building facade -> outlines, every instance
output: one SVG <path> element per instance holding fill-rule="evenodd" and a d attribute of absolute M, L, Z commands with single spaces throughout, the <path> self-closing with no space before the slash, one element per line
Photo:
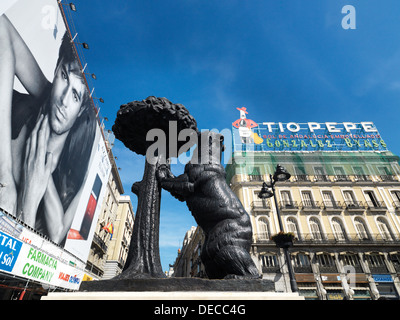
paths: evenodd
<path fill-rule="evenodd" d="M 227 181 L 251 217 L 253 232 L 251 255 L 264 279 L 274 280 L 276 292 L 291 292 L 289 272 L 283 249 L 277 247 L 271 237 L 280 232 L 278 211 L 283 225 L 283 231 L 294 235 L 295 241 L 288 250 L 299 294 L 307 299 L 334 300 L 399 299 L 400 289 L 400 178 L 399 157 L 390 152 L 372 123 L 354 124 L 350 123 L 325 125 L 312 123 L 307 126 L 294 124 L 287 125 L 279 123 L 274 126 L 266 123 L 252 126 L 250 133 L 242 135 L 233 127 L 232 160 L 226 165 Z M 195 276 L 191 267 L 198 256 L 201 245 L 201 229 L 192 229 L 185 238 L 184 244 L 174 265 L 175 276 Z M 263 199 L 258 197 L 264 182 L 270 182 L 278 164 L 284 167 L 291 175 L 289 180 L 275 183 L 275 198 Z M 284 133 L 285 127 L 297 132 Z M 339 129 L 347 134 L 336 135 Z M 306 134 L 300 131 L 305 128 Z"/>
<path fill-rule="evenodd" d="M 104 273 L 102 279 L 109 279 L 114 277 L 121 273 L 125 264 L 128 255 L 129 247 L 132 235 L 134 220 L 134 213 L 131 202 L 130 196 L 125 195 L 120 197 L 116 217 L 113 226 L 114 228 L 113 235 L 110 240 L 107 252 L 107 259 L 105 263 Z"/>
<path fill-rule="evenodd" d="M 274 280 L 276 291 L 290 291 L 289 276 L 282 249 L 278 248 L 270 237 L 280 231 L 277 213 L 278 209 L 283 223 L 284 232 L 292 232 L 296 238 L 294 244 L 289 250 L 299 293 L 309 299 L 398 299 L 400 292 L 400 175 L 399 158 L 389 151 L 376 130 L 373 135 L 359 130 L 357 135 L 351 134 L 336 136 L 326 130 L 323 134 L 311 134 L 308 128 L 309 135 L 282 134 L 284 126 L 280 124 L 268 135 L 258 128 L 258 137 L 266 146 L 253 144 L 255 140 L 234 142 L 232 161 L 226 166 L 227 180 L 251 217 L 253 232 L 252 256 L 264 278 Z M 276 208 L 274 198 L 260 200 L 258 196 L 264 181 L 269 182 L 278 163 L 292 175 L 286 182 L 277 182 L 275 187 Z M 292 124 L 293 131 L 301 129 Z M 374 128 L 370 124 L 367 129 Z M 337 123 L 334 129 L 338 130 Z"/>
<path fill-rule="evenodd" d="M 204 268 L 204 266 L 201 262 L 200 256 L 203 242 L 204 244 L 204 234 L 200 227 L 191 226 L 191 229 L 186 232 L 181 249 L 178 250 L 178 254 L 176 259 L 174 263 L 171 267 L 173 271 L 169 271 L 169 276 L 176 277 L 192 277 L 205 278 L 206 274 Z"/>

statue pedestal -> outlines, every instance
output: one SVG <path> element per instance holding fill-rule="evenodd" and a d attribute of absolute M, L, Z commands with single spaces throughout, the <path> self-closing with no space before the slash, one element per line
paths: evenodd
<path fill-rule="evenodd" d="M 274 292 L 274 282 L 269 280 L 251 279 L 214 280 L 194 278 L 164 278 L 160 279 L 150 278 L 148 279 L 133 279 L 90 281 L 81 283 L 80 292 L 72 292 L 68 293 L 60 292 L 51 293 L 47 296 L 42 298 L 44 300 L 305 300 L 296 293 L 280 293 Z"/>
<path fill-rule="evenodd" d="M 298 295 L 298 293 L 287 293 L 265 292 L 217 292 L 213 291 L 209 292 L 202 291 L 202 292 L 195 291 L 179 292 L 160 292 L 152 291 L 150 292 L 73 292 L 69 293 L 63 292 L 57 292 L 51 293 L 47 296 L 42 297 L 42 300 L 163 300 L 167 301 L 178 300 L 183 300 L 187 301 L 194 300 L 209 301 L 236 300 L 304 300 L 304 297 Z"/>

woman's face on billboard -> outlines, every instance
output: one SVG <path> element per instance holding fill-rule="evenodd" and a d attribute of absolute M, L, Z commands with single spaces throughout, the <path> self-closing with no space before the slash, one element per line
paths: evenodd
<path fill-rule="evenodd" d="M 62 60 L 56 71 L 52 86 L 50 98 L 50 110 L 49 119 L 51 128 L 55 133 L 60 135 L 69 131 L 77 119 L 81 114 L 83 110 L 82 103 L 86 88 L 78 63 L 76 61 L 64 63 Z"/>

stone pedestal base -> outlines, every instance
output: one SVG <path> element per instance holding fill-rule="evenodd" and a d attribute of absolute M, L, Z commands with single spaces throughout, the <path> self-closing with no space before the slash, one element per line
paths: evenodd
<path fill-rule="evenodd" d="M 274 292 L 275 290 L 274 282 L 270 280 L 252 279 L 229 279 L 215 280 L 196 278 L 146 278 L 142 279 L 111 279 L 107 280 L 82 282 L 79 291 L 96 292 L 106 292 L 110 291 L 129 292 L 158 291 L 158 292 L 203 291 L 208 291 L 225 292 L 230 291 L 234 292 L 238 291 L 247 292 Z"/>
<path fill-rule="evenodd" d="M 81 283 L 80 292 L 64 293 L 51 293 L 47 296 L 42 298 L 44 300 L 304 300 L 304 297 L 300 297 L 297 293 L 278 293 L 274 292 L 274 282 L 270 280 L 249 279 L 214 280 L 194 278 L 164 278 L 162 279 L 150 278 L 148 279 L 133 279 L 90 281 Z"/>
<path fill-rule="evenodd" d="M 304 298 L 295 293 L 256 292 L 200 292 L 194 291 L 182 292 L 159 292 L 153 291 L 151 292 L 77 292 L 67 293 L 59 292 L 51 293 L 47 296 L 42 297 L 42 300 L 163 300 L 167 301 L 176 300 L 200 300 L 204 301 L 209 300 L 217 300 L 221 301 L 226 300 L 304 300 Z"/>

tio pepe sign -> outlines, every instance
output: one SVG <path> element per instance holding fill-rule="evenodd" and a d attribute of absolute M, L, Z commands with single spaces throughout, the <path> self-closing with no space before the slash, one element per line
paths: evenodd
<path fill-rule="evenodd" d="M 233 131 L 234 151 L 301 151 L 386 151 L 387 147 L 373 122 L 362 122 L 358 123 L 352 122 L 326 122 L 322 123 L 314 122 L 301 123 L 291 122 L 287 123 L 277 122 L 266 122 L 258 123 L 247 118 L 247 113 L 246 108 L 238 108 L 241 117 L 232 123 Z"/>

